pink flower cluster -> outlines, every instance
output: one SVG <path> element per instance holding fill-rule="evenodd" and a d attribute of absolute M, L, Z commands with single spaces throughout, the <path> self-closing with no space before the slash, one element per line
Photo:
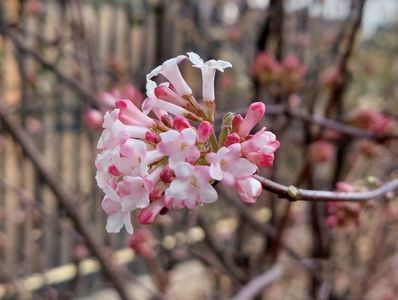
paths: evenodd
<path fill-rule="evenodd" d="M 147 97 L 143 102 L 140 110 L 131 100 L 121 99 L 116 101 L 116 108 L 105 114 L 102 134 L 98 143 L 99 152 L 96 159 L 97 173 L 96 177 L 98 185 L 105 194 L 101 205 L 108 215 L 107 232 L 119 232 L 123 225 L 129 233 L 133 232 L 130 215 L 133 210 L 139 210 L 138 219 L 141 224 L 151 224 L 157 215 L 165 213 L 170 209 L 188 208 L 192 209 L 203 203 L 211 203 L 219 199 L 213 184 L 219 182 L 228 187 L 234 187 L 244 202 L 253 203 L 262 191 L 261 183 L 253 177 L 260 167 L 268 167 L 272 165 L 275 151 L 280 146 L 274 134 L 262 127 L 255 135 L 250 133 L 265 113 L 265 105 L 259 102 L 250 104 L 246 116 L 228 113 L 224 117 L 221 132 L 217 137 L 214 129 L 215 109 L 215 92 L 214 83 L 216 70 L 221 72 L 232 66 L 229 62 L 218 60 L 203 61 L 197 54 L 191 52 L 168 60 L 147 75 Z M 202 101 L 198 102 L 180 72 L 178 65 L 186 59 L 190 60 L 194 67 L 200 69 L 202 77 Z"/>
<path fill-rule="evenodd" d="M 253 73 L 261 84 L 265 86 L 272 86 L 281 88 L 285 93 L 292 93 L 300 87 L 307 70 L 305 66 L 301 64 L 295 54 L 290 54 L 285 57 L 282 62 L 278 62 L 275 58 L 265 52 L 260 52 L 256 58 L 253 67 Z"/>
<path fill-rule="evenodd" d="M 394 122 L 392 118 L 384 115 L 383 113 L 371 108 L 363 108 L 351 114 L 348 119 L 348 122 L 354 126 L 363 129 L 365 129 L 377 134 L 384 134 L 388 133 L 392 128 Z"/>

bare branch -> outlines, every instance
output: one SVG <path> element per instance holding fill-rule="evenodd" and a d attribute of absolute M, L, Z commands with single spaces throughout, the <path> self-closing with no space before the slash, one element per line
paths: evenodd
<path fill-rule="evenodd" d="M 374 190 L 363 192 L 335 192 L 329 191 L 309 190 L 293 187 L 295 186 L 286 186 L 257 175 L 253 177 L 261 182 L 264 189 L 278 195 L 282 198 L 285 198 L 291 201 L 299 201 L 297 200 L 306 201 L 360 201 L 377 200 L 386 197 L 388 193 L 398 191 L 398 179 L 387 182 L 380 187 Z"/>

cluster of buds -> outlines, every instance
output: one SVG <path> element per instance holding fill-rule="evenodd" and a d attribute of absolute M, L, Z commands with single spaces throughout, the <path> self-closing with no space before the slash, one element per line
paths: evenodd
<path fill-rule="evenodd" d="M 255 60 L 253 68 L 253 73 L 262 85 L 272 87 L 277 87 L 287 94 L 291 94 L 298 90 L 301 85 L 306 72 L 306 67 L 301 64 L 300 63 L 296 55 L 290 54 L 285 57 L 281 63 L 280 63 L 272 56 L 264 52 L 258 54 Z"/>
<path fill-rule="evenodd" d="M 96 159 L 97 173 L 96 177 L 98 185 L 105 194 L 101 205 L 108 215 L 107 232 L 119 232 L 124 225 L 129 233 L 133 232 L 130 215 L 133 210 L 139 210 L 138 219 L 141 224 L 151 224 L 157 215 L 167 213 L 169 209 L 194 208 L 203 203 L 211 203 L 219 199 L 213 184 L 219 182 L 228 187 L 234 187 L 244 202 L 253 203 L 262 191 L 261 183 L 253 177 L 260 167 L 268 167 L 272 165 L 275 151 L 280 146 L 274 134 L 264 128 L 252 135 L 251 131 L 265 114 L 265 107 L 263 103 L 257 102 L 250 105 L 244 118 L 239 114 L 227 113 L 224 118 L 220 133 L 217 137 L 214 129 L 215 109 L 215 99 L 214 82 L 216 70 L 221 71 L 232 66 L 229 62 L 218 60 L 203 61 L 197 54 L 190 52 L 187 56 L 183 55 L 167 60 L 147 75 L 147 97 L 143 102 L 140 110 L 132 101 L 121 99 L 116 101 L 116 108 L 105 114 L 102 134 L 98 143 L 99 152 Z M 194 66 L 202 71 L 202 101 L 198 102 L 180 72 L 178 65 L 188 58 Z M 159 83 L 154 82 L 154 77 L 167 79 Z"/>
<path fill-rule="evenodd" d="M 325 222 L 328 227 L 339 227 L 341 228 L 346 227 L 351 224 L 354 224 L 355 226 L 359 226 L 360 220 L 361 204 L 357 202 L 338 202 L 332 201 L 327 203 L 327 211 L 328 215 Z M 338 182 L 336 185 L 336 191 L 341 192 L 356 192 L 358 188 L 346 182 Z"/>
<path fill-rule="evenodd" d="M 86 111 L 84 118 L 84 122 L 87 128 L 94 129 L 101 129 L 104 119 L 103 117 L 105 112 L 115 108 L 116 102 L 119 99 L 128 99 L 134 103 L 138 108 L 144 99 L 144 98 L 141 92 L 131 84 L 126 84 L 119 87 L 120 88 L 115 88 L 110 91 L 104 91 L 100 92 L 98 97 L 99 101 L 99 109 L 92 108 Z"/>
<path fill-rule="evenodd" d="M 382 113 L 370 108 L 365 108 L 355 112 L 350 115 L 348 119 L 348 123 L 356 127 L 367 130 L 374 133 L 379 134 L 384 134 L 388 133 L 392 129 L 393 121 L 391 117 L 386 116 Z"/>
<path fill-rule="evenodd" d="M 394 132 L 396 124 L 393 118 L 389 117 L 378 111 L 374 109 L 370 108 L 365 108 L 354 112 L 349 115 L 348 119 L 348 123 L 354 126 L 368 131 L 373 133 L 381 135 L 390 134 Z M 379 155 L 381 149 L 379 141 L 363 140 L 358 144 L 359 151 L 364 155 L 370 158 L 372 158 Z"/>

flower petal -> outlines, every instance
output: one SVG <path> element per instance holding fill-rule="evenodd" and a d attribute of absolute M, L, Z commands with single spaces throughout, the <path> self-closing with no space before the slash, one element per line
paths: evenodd
<path fill-rule="evenodd" d="M 201 202 L 206 203 L 210 203 L 214 202 L 218 199 L 218 195 L 216 191 L 211 184 L 207 183 L 207 184 L 202 185 L 199 191 L 200 197 Z"/>
<path fill-rule="evenodd" d="M 209 173 L 211 177 L 212 178 L 219 181 L 223 179 L 223 172 L 221 168 L 221 166 L 219 162 L 215 162 L 211 164 L 210 167 Z"/>
<path fill-rule="evenodd" d="M 116 213 L 109 215 L 107 220 L 106 229 L 108 233 L 119 233 L 122 228 L 124 224 L 125 212 L 120 212 Z"/>

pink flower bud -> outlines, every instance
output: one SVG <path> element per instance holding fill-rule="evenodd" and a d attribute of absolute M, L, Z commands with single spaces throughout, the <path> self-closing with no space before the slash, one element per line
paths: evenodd
<path fill-rule="evenodd" d="M 153 223 L 155 218 L 160 212 L 164 206 L 162 202 L 163 201 L 154 201 L 148 206 L 142 209 L 138 215 L 138 219 L 141 224 L 149 224 Z"/>
<path fill-rule="evenodd" d="M 116 101 L 116 107 L 120 109 L 119 117 L 120 121 L 128 125 L 139 125 L 148 127 L 152 127 L 155 125 L 155 121 L 146 115 L 141 111 L 130 101 L 126 99 L 121 99 Z"/>
<path fill-rule="evenodd" d="M 99 111 L 95 109 L 90 109 L 85 113 L 84 120 L 86 127 L 92 129 L 99 129 L 102 127 L 103 119 L 103 114 Z"/>
<path fill-rule="evenodd" d="M 164 100 L 183 107 L 187 105 L 188 101 L 176 93 L 168 87 L 164 85 L 158 85 L 154 90 L 155 96 L 160 99 Z"/>
<path fill-rule="evenodd" d="M 271 56 L 264 52 L 258 54 L 253 65 L 253 72 L 254 74 L 261 83 L 266 84 L 267 84 L 273 81 L 278 74 L 280 72 L 281 68 L 280 64 Z"/>
<path fill-rule="evenodd" d="M 184 129 L 191 127 L 189 121 L 184 117 L 180 116 L 176 116 L 174 119 L 173 125 L 176 130 L 181 131 Z"/>
<path fill-rule="evenodd" d="M 145 141 L 151 143 L 156 144 L 160 142 L 160 138 L 159 134 L 151 131 L 147 131 L 145 134 Z"/>
<path fill-rule="evenodd" d="M 250 161 L 256 164 L 261 167 L 265 168 L 269 167 L 273 165 L 274 158 L 274 154 L 272 153 L 264 153 L 256 152 L 253 152 L 246 154 L 246 158 Z"/>
<path fill-rule="evenodd" d="M 232 121 L 232 132 L 234 132 L 238 133 L 242 122 L 243 122 L 243 118 L 240 114 L 236 114 L 238 115 L 235 115 Z"/>
<path fill-rule="evenodd" d="M 160 178 L 163 182 L 168 183 L 170 183 L 174 178 L 174 172 L 169 166 L 165 166 L 162 170 L 160 174 Z"/>
<path fill-rule="evenodd" d="M 153 248 L 154 243 L 154 237 L 151 231 L 145 228 L 140 228 L 131 236 L 129 244 L 131 249 L 134 250 L 137 255 L 144 257 L 152 257 L 156 254 Z"/>
<path fill-rule="evenodd" d="M 243 137 L 247 136 L 250 132 L 261 119 L 264 116 L 265 112 L 265 107 L 264 103 L 260 102 L 255 102 L 250 105 L 246 114 L 244 118 L 239 127 L 239 135 Z"/>
<path fill-rule="evenodd" d="M 349 122 L 353 125 L 360 128 L 372 131 L 373 132 L 379 134 L 387 133 L 391 127 L 393 122 L 392 118 L 386 116 L 372 108 L 368 108 L 366 109 L 362 109 L 354 114 L 354 115 L 350 117 Z"/>
<path fill-rule="evenodd" d="M 198 143 L 202 143 L 206 142 L 209 137 L 214 133 L 214 129 L 211 123 L 207 121 L 204 121 L 200 123 L 197 130 L 197 141 Z"/>
<path fill-rule="evenodd" d="M 235 132 L 228 135 L 227 136 L 225 140 L 224 146 L 227 147 L 233 144 L 241 142 L 240 141 L 240 136 L 236 133 Z"/>

